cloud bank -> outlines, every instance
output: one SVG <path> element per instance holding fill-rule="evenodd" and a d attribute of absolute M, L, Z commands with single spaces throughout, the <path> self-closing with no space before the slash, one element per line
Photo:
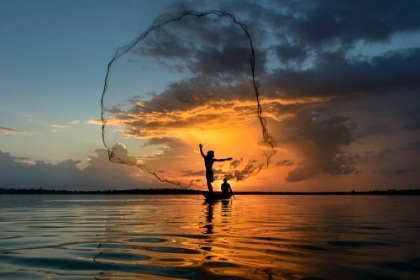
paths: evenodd
<path fill-rule="evenodd" d="M 164 184 L 153 182 L 152 184 L 150 178 L 140 178 L 136 177 L 132 169 L 122 166 L 116 166 L 108 161 L 107 155 L 107 151 L 103 149 L 98 149 L 95 156 L 90 156 L 89 159 L 90 166 L 82 170 L 78 169 L 77 165 L 80 161 L 70 160 L 66 160 L 57 164 L 49 164 L 42 161 L 38 161 L 28 164 L 24 163 L 29 160 L 28 158 L 14 157 L 8 153 L 0 151 L 0 167 L 2 171 L 0 178 L 1 188 L 32 188 L 36 189 L 41 188 L 45 189 L 66 190 L 101 190 L 151 188 L 162 188 Z"/>
<path fill-rule="evenodd" d="M 234 12 L 237 18 L 246 23 L 256 45 L 256 68 L 262 96 L 264 114 L 270 118 L 270 128 L 281 147 L 289 149 L 290 158 L 275 166 L 289 169 L 284 181 L 290 183 L 313 179 L 319 175 L 341 176 L 354 175 L 367 171 L 363 164 L 363 155 L 372 152 L 371 143 L 378 136 L 410 134 L 410 140 L 418 140 L 420 102 L 419 98 L 420 82 L 417 76 L 420 71 L 420 44 L 414 45 L 404 44 L 405 34 L 420 37 L 420 3 L 416 1 L 378 1 L 367 4 L 363 1 L 270 1 L 258 3 L 249 1 L 232 1 L 216 4 L 225 10 Z M 133 64 L 141 65 L 141 59 L 154 59 L 160 66 L 179 76 L 179 80 L 168 82 L 162 91 L 141 93 L 126 99 L 126 107 L 119 105 L 109 108 L 108 112 L 123 130 L 123 135 L 146 140 L 143 146 L 166 145 L 162 153 L 143 160 L 156 162 L 170 154 L 175 157 L 187 151 L 180 151 L 171 136 L 201 127 L 241 129 L 252 124 L 255 107 L 249 85 L 248 49 L 240 29 L 226 21 L 212 17 L 188 18 L 156 30 L 126 58 Z M 174 3 L 168 10 L 178 10 L 184 7 L 199 8 L 193 2 L 185 1 Z M 394 141 L 389 138 L 387 142 L 397 150 L 407 145 L 404 141 Z M 204 2 L 199 5 L 201 10 L 213 3 Z M 410 170 L 419 163 L 409 161 Z M 178 134 L 179 141 L 189 145 Z M 384 143 L 378 149 L 386 149 Z M 236 164 L 244 160 L 238 157 Z M 403 170 L 395 166 L 392 170 Z M 406 172 L 392 172 L 402 175 Z M 198 171 L 188 170 L 190 174 Z"/>

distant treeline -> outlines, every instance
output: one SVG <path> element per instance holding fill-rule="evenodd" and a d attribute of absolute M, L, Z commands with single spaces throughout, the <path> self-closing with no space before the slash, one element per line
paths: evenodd
<path fill-rule="evenodd" d="M 57 190 L 53 189 L 51 190 L 39 188 L 37 189 L 32 188 L 28 189 L 18 189 L 12 188 L 8 189 L 0 188 L 0 194 L 166 194 L 186 194 L 200 194 L 206 191 L 174 188 L 170 189 L 166 188 L 162 189 L 138 189 L 120 190 L 86 191 L 81 191 Z M 390 189 L 386 190 L 355 191 L 347 192 L 273 192 L 260 192 L 256 191 L 250 192 L 234 192 L 234 194 L 243 195 L 420 195 L 420 189 L 405 189 L 401 190 Z"/>
<path fill-rule="evenodd" d="M 0 188 L 0 194 L 201 194 L 203 191 L 195 190 L 174 188 L 172 189 L 164 188 L 166 189 L 140 189 L 118 190 L 113 190 L 81 191 L 77 190 L 73 191 L 65 190 L 57 190 L 53 189 L 51 190 L 39 188 L 37 189 L 29 188 L 31 189 L 14 189 L 16 188 L 6 189 Z"/>

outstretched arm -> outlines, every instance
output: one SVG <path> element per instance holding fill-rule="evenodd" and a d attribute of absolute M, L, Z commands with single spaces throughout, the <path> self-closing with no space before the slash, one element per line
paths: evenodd
<path fill-rule="evenodd" d="M 214 159 L 214 161 L 229 161 L 233 159 L 230 157 L 229 158 L 221 159 Z"/>
<path fill-rule="evenodd" d="M 202 150 L 203 145 L 200 143 L 199 146 L 201 155 L 205 158 L 205 156 Z"/>

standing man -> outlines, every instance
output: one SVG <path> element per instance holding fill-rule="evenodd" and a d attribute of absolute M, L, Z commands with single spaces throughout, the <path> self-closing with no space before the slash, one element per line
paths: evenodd
<path fill-rule="evenodd" d="M 233 159 L 231 158 L 219 159 L 215 159 L 214 156 L 214 151 L 210 150 L 207 153 L 207 155 L 204 155 L 202 148 L 204 146 L 201 144 L 199 144 L 200 152 L 202 156 L 204 159 L 206 171 L 206 175 L 207 185 L 208 188 L 210 193 L 213 193 L 212 182 L 214 181 L 213 174 L 212 166 L 215 161 L 229 161 Z"/>

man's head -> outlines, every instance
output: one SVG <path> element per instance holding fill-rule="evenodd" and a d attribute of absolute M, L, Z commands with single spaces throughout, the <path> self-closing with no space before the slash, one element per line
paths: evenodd
<path fill-rule="evenodd" d="M 210 150 L 207 152 L 207 156 L 211 157 L 212 159 L 214 156 L 214 151 Z"/>

